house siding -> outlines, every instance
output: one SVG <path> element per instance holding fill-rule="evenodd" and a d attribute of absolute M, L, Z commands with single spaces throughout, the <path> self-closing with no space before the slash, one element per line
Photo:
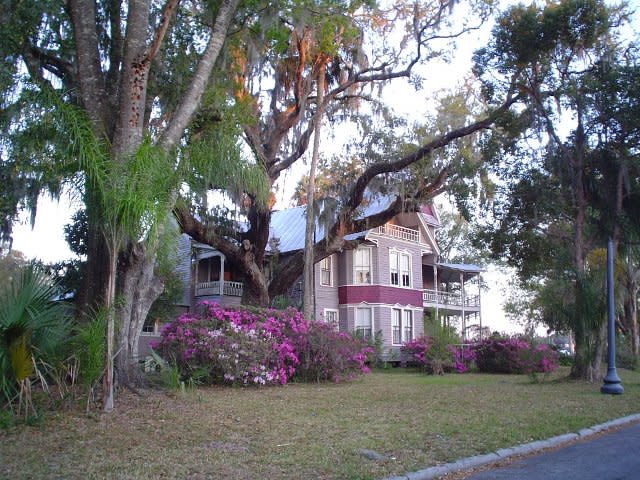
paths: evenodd
<path fill-rule="evenodd" d="M 324 321 L 324 309 L 330 309 L 337 310 L 339 306 L 338 297 L 338 256 L 333 254 L 330 258 L 331 266 L 331 285 L 321 285 L 321 264 L 319 263 L 314 265 L 316 283 L 315 292 L 315 319 Z"/>
<path fill-rule="evenodd" d="M 185 234 L 181 234 L 178 241 L 175 273 L 179 276 L 182 287 L 182 295 L 177 305 L 188 307 L 192 305 L 193 291 L 193 286 L 191 280 L 192 275 L 191 262 L 191 238 Z"/>

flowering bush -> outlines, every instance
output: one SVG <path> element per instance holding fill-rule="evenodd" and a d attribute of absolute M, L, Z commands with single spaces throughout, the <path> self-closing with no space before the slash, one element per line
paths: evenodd
<path fill-rule="evenodd" d="M 550 373 L 558 367 L 558 357 L 556 353 L 545 345 L 533 346 L 525 340 L 515 337 L 493 337 L 477 343 L 473 347 L 476 357 L 475 361 L 479 371 L 490 373 Z"/>
<path fill-rule="evenodd" d="M 448 345 L 447 349 L 450 353 L 453 359 L 453 369 L 458 373 L 464 373 L 470 370 L 476 359 L 476 354 L 474 349 L 465 345 L 464 347 L 460 347 L 453 345 Z"/>
<path fill-rule="evenodd" d="M 431 346 L 431 339 L 426 336 L 422 336 L 415 339 L 405 342 L 401 348 L 401 351 L 409 356 L 409 362 L 414 362 L 421 366 L 425 366 L 427 363 L 427 352 Z"/>
<path fill-rule="evenodd" d="M 523 351 L 521 355 L 522 371 L 530 376 L 534 381 L 538 381 L 538 374 L 543 373 L 541 374 L 547 375 L 557 369 L 559 362 L 559 353 L 545 344 L 539 344 L 535 346 L 531 346 L 528 350 Z"/>
<path fill-rule="evenodd" d="M 293 338 L 293 344 L 294 350 L 298 356 L 299 362 L 296 368 L 295 378 L 302 381 L 331 381 L 338 382 L 345 379 L 349 380 L 358 374 L 370 372 L 366 362 L 369 356 L 373 353 L 373 349 L 363 340 L 346 333 L 336 332 L 332 325 L 319 322 L 310 322 L 308 331 L 304 334 L 298 335 Z"/>
<path fill-rule="evenodd" d="M 409 355 L 408 363 L 416 364 L 428 373 L 437 374 L 441 374 L 452 371 L 454 367 L 452 352 L 447 345 L 442 345 L 434 338 L 427 336 L 423 336 L 404 343 L 401 349 L 402 352 Z"/>
<path fill-rule="evenodd" d="M 240 307 L 222 307 L 216 303 L 204 302 L 201 314 L 184 314 L 165 326 L 161 332 L 161 340 L 152 346 L 161 356 L 176 365 L 183 380 L 196 376 L 204 383 L 251 385 L 285 384 L 297 372 L 301 379 L 330 380 L 337 381 L 351 377 L 356 373 L 367 371 L 364 361 L 367 351 L 359 342 L 333 331 L 329 327 L 306 321 L 296 309 L 281 310 Z"/>

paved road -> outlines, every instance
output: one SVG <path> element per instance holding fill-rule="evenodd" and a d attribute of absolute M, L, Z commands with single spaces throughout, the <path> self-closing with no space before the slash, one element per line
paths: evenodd
<path fill-rule="evenodd" d="M 509 465 L 477 473 L 467 477 L 466 480 L 513 480 L 517 479 L 534 480 L 640 480 L 640 422 L 598 436 L 592 439 L 574 443 L 562 448 L 537 455 L 512 461 Z"/>

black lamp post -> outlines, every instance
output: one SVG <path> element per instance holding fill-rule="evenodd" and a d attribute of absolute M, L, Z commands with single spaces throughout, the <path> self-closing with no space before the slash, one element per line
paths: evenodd
<path fill-rule="evenodd" d="M 620 379 L 617 374 L 615 363 L 615 324 L 614 320 L 615 314 L 614 310 L 613 257 L 613 243 L 610 237 L 607 242 L 607 294 L 608 316 L 608 370 L 601 388 L 601 393 L 606 394 L 622 394 L 624 390 Z"/>

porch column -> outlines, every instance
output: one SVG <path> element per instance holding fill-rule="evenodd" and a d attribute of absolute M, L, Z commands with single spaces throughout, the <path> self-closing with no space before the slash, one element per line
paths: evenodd
<path fill-rule="evenodd" d="M 461 291 L 462 309 L 462 339 L 463 343 L 466 343 L 466 338 L 467 334 L 466 329 L 466 315 L 465 308 L 466 300 L 465 289 L 464 278 L 464 274 L 462 271 L 460 274 Z"/>
<path fill-rule="evenodd" d="M 220 277 L 219 275 L 220 280 L 219 287 L 220 285 L 220 290 L 219 292 L 220 296 L 224 296 L 224 269 L 225 257 L 224 255 L 220 255 Z"/>
<path fill-rule="evenodd" d="M 433 265 L 434 274 L 434 278 L 435 298 L 436 299 L 435 306 L 435 321 L 439 323 L 440 325 L 439 318 L 439 300 L 438 279 L 438 274 L 437 265 Z"/>
<path fill-rule="evenodd" d="M 190 289 L 189 308 L 190 312 L 196 305 L 196 298 L 198 278 L 198 259 L 197 252 L 192 243 L 191 248 L 191 255 L 190 262 L 191 260 L 190 271 L 191 276 L 190 283 Z"/>
<path fill-rule="evenodd" d="M 479 335 L 481 341 L 483 339 L 482 318 L 481 296 L 481 290 L 482 280 L 480 272 L 478 275 L 478 306 L 479 328 L 480 328 Z"/>

